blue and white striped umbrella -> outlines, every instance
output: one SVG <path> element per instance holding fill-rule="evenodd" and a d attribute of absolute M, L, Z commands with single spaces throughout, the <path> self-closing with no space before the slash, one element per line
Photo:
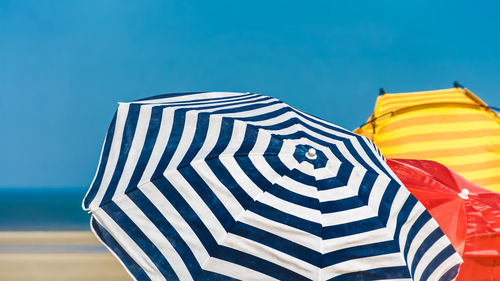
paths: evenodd
<path fill-rule="evenodd" d="M 248 93 L 209 92 L 163 95 L 128 103 L 121 103 L 107 133 L 96 175 L 83 204 L 84 208 L 92 213 L 91 227 L 99 238 L 119 259 L 136 280 L 381 280 L 452 280 L 456 274 L 461 260 L 434 220 L 424 208 L 407 190 L 388 167 L 378 150 L 368 139 L 300 111 L 274 98 Z"/>

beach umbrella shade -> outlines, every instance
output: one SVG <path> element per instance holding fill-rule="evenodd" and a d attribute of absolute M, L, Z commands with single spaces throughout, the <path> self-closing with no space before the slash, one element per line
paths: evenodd
<path fill-rule="evenodd" d="M 480 280 L 500 280 L 500 194 L 487 190 L 468 181 L 443 165 L 433 161 L 401 159 L 388 159 L 387 162 L 390 167 L 415 197 L 423 204 L 438 223 L 464 261 L 460 268 L 457 281 Z"/>
<path fill-rule="evenodd" d="M 433 160 L 445 165 L 470 181 L 487 189 L 500 192 L 500 116 L 479 98 L 467 89 L 457 87 L 449 89 L 432 91 L 394 94 L 382 94 L 378 96 L 374 110 L 367 123 L 355 130 L 356 133 L 369 137 L 377 146 L 385 157 L 392 158 Z"/>
<path fill-rule="evenodd" d="M 95 233 L 121 261 L 136 280 L 229 280 L 233 279 L 262 280 L 451 280 L 457 272 L 461 259 L 428 212 L 402 185 L 387 166 L 380 153 L 368 139 L 295 109 L 276 99 L 256 94 L 210 92 L 202 93 L 163 95 L 128 103 L 120 103 L 105 140 L 97 173 L 83 203 L 84 209 L 92 213 L 91 226 Z"/>

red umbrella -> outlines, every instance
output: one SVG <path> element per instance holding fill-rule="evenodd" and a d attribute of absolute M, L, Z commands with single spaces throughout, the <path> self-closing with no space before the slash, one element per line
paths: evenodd
<path fill-rule="evenodd" d="M 388 159 L 387 162 L 390 167 L 414 196 L 423 204 L 438 223 L 464 261 L 460 269 L 457 281 L 482 280 L 500 280 L 500 194 L 483 188 L 468 181 L 442 164 L 432 161 L 424 160 Z"/>

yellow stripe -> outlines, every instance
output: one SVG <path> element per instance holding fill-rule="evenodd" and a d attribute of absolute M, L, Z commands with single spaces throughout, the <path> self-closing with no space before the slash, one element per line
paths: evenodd
<path fill-rule="evenodd" d="M 409 153 L 414 152 L 425 152 L 437 150 L 448 149 L 466 149 L 481 146 L 487 146 L 489 151 L 493 150 L 496 151 L 500 151 L 500 138 L 490 138 L 478 137 L 480 138 L 460 139 L 456 139 L 452 141 L 448 140 L 438 141 L 418 142 L 414 142 L 409 145 L 405 144 L 401 145 L 386 147 L 382 148 L 384 152 L 389 155 L 391 154 L 403 152 Z"/>
<path fill-rule="evenodd" d="M 445 99 L 439 98 L 433 99 L 423 98 L 419 101 L 411 102 L 388 103 L 387 105 L 381 105 L 380 109 L 380 113 L 382 114 L 386 112 L 395 111 L 402 108 L 418 105 L 422 104 L 443 103 L 455 103 L 476 104 L 476 103 L 467 98 L 457 97 L 453 98 Z"/>
<path fill-rule="evenodd" d="M 454 124 L 448 124 L 445 126 L 442 124 L 430 124 L 411 126 L 390 131 L 385 131 L 382 127 L 379 131 L 378 140 L 380 141 L 384 140 L 385 141 L 395 139 L 395 138 L 410 137 L 418 139 L 418 135 L 422 134 L 439 133 L 443 133 L 462 132 L 466 133 L 466 131 L 471 130 L 491 130 L 498 129 L 498 125 L 491 122 L 478 121 L 480 122 L 473 122 Z"/>
<path fill-rule="evenodd" d="M 460 172 L 460 176 L 461 175 L 464 177 L 473 181 L 484 179 L 492 176 L 493 175 L 499 175 L 500 177 L 500 166 L 497 167 L 489 169 L 485 169 L 477 171 L 471 172 Z"/>
<path fill-rule="evenodd" d="M 498 167 L 500 167 L 500 155 L 497 155 L 496 159 L 488 161 L 484 161 L 473 163 L 461 163 L 457 162 L 453 163 L 447 165 L 447 167 L 455 171 L 468 172 L 476 171 Z M 472 158 L 476 158 L 475 156 Z M 484 159 L 479 159 L 482 160 Z"/>
<path fill-rule="evenodd" d="M 444 132 L 420 134 L 414 137 L 405 136 L 403 137 L 386 140 L 382 137 L 378 138 L 377 145 L 381 147 L 388 147 L 400 145 L 411 145 L 415 142 L 425 142 L 445 140 L 449 141 L 457 139 L 467 139 L 479 137 L 486 138 L 500 138 L 500 130 L 494 130 L 472 130 L 449 132 Z"/>
<path fill-rule="evenodd" d="M 483 162 L 492 161 L 494 161 L 500 159 L 500 155 L 486 151 L 485 152 L 474 154 L 473 156 L 469 155 L 456 155 L 449 157 L 433 157 L 434 160 L 438 162 L 443 163 L 448 163 L 445 165 L 449 167 L 457 163 L 462 164 L 466 164 L 470 165 L 475 164 L 479 164 Z"/>

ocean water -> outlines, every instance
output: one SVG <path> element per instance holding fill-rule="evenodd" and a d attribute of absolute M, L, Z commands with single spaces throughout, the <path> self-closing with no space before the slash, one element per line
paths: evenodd
<path fill-rule="evenodd" d="M 11 231 L 16 230 L 20 231 L 53 230 L 89 230 L 90 215 L 80 207 L 88 187 L 32 187 L 20 188 L 0 187 L 0 231 Z"/>

